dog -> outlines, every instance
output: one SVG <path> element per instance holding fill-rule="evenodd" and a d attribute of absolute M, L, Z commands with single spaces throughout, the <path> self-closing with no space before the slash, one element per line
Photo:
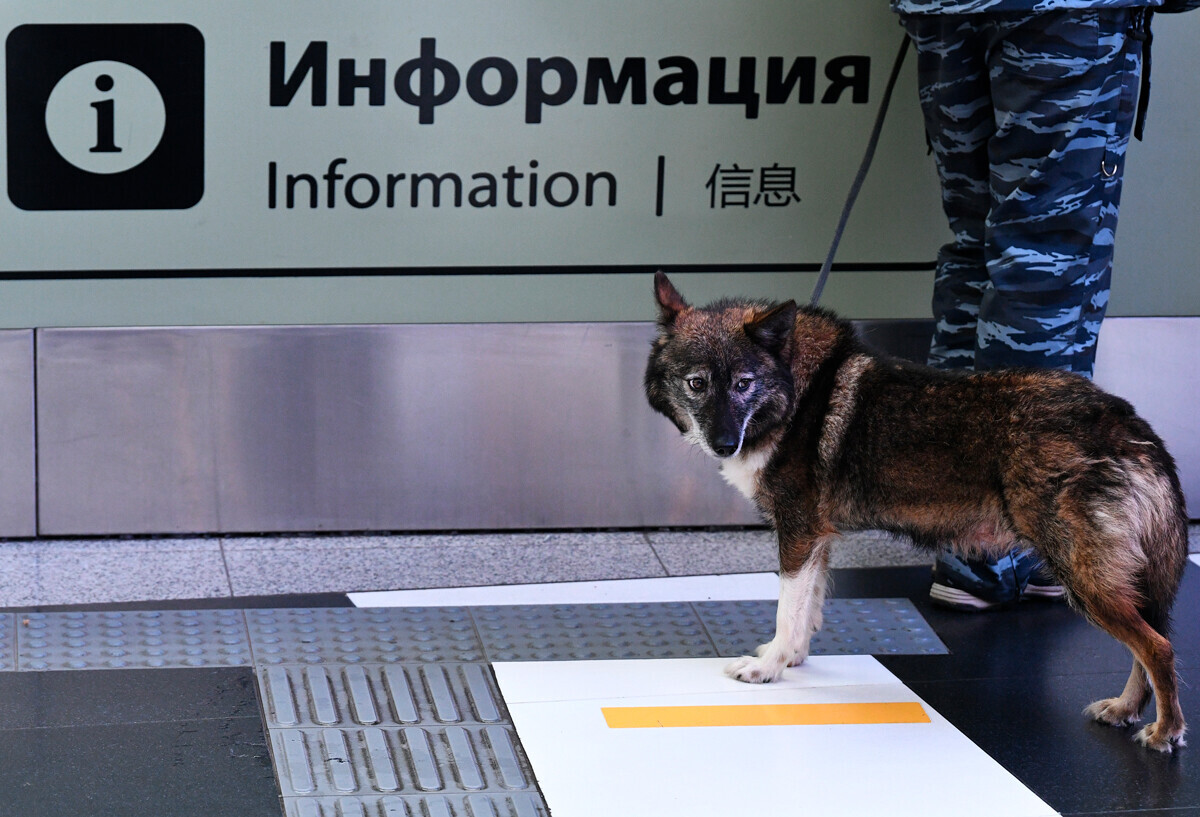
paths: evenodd
<path fill-rule="evenodd" d="M 1135 734 L 1141 744 L 1164 753 L 1184 744 L 1185 724 L 1178 700 L 1174 652 L 1168 637 L 1171 610 L 1187 559 L 1187 515 L 1175 465 L 1160 439 L 1126 401 L 1104 392 L 1082 376 L 1056 370 L 943 371 L 874 354 L 858 340 L 851 323 L 822 308 L 726 298 L 701 309 L 689 305 L 661 271 L 654 277 L 659 323 L 643 381 L 648 401 L 690 441 L 718 460 L 723 477 L 756 504 L 778 534 L 781 584 L 775 636 L 754 655 L 735 660 L 725 671 L 738 681 L 768 683 L 807 658 L 811 636 L 820 628 L 831 546 L 842 530 L 883 529 L 932 550 L 948 547 L 966 556 L 1008 552 L 1016 546 L 1033 546 L 1079 613 L 1128 647 L 1135 661 L 1123 693 L 1088 705 L 1084 714 L 1106 724 L 1135 723 L 1154 692 L 1158 718 Z"/>

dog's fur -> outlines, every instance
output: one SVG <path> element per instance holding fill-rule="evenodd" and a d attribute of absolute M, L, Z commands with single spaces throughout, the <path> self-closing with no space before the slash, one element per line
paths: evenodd
<path fill-rule="evenodd" d="M 644 384 L 650 405 L 670 419 L 688 439 L 719 459 L 724 477 L 756 503 L 778 532 L 782 584 L 774 640 L 728 666 L 728 675 L 746 682 L 770 682 L 807 657 L 811 635 L 820 627 L 831 543 L 841 530 L 880 529 L 910 537 L 919 547 L 953 549 L 966 554 L 1007 552 L 1016 544 L 1035 547 L 1080 613 L 1131 649 L 1134 667 L 1121 696 L 1094 702 L 1085 713 L 1104 723 L 1123 725 L 1136 721 L 1154 691 L 1158 719 L 1136 734 L 1140 743 L 1163 752 L 1183 743 L 1185 725 L 1178 701 L 1173 649 L 1168 639 L 1169 616 L 1187 558 L 1187 517 L 1176 469 L 1162 442 L 1127 402 L 1103 392 L 1083 377 L 1055 370 L 1001 370 L 978 373 L 948 372 L 874 355 L 859 342 L 850 323 L 821 308 L 726 299 L 704 308 L 691 308 L 661 272 L 655 278 L 660 330 L 649 358 Z"/>

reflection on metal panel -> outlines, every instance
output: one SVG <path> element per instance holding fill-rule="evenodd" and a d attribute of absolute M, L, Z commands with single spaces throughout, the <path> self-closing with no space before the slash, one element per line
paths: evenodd
<path fill-rule="evenodd" d="M 746 524 L 758 521 L 751 506 L 722 483 L 712 464 L 686 446 L 670 424 L 647 408 L 640 379 L 653 328 L 645 324 L 502 325 L 69 330 L 43 330 L 39 337 L 41 523 L 45 534 L 580 527 Z"/>
<path fill-rule="evenodd" d="M 1114 318 L 1105 320 L 1101 332 L 1095 376 L 1098 385 L 1130 401 L 1162 438 L 1176 461 L 1191 517 L 1200 515 L 1200 436 L 1197 432 L 1196 406 L 1200 395 L 1200 360 L 1195 350 L 1200 349 L 1200 318 Z"/>
<path fill-rule="evenodd" d="M 754 508 L 721 481 L 712 462 L 685 444 L 672 426 L 647 407 L 640 381 L 653 328 L 649 324 L 567 324 L 42 330 L 38 342 L 40 531 L 48 535 L 134 533 L 695 526 L 757 523 Z M 1178 461 L 1193 508 L 1200 507 L 1200 446 L 1188 427 L 1199 363 L 1184 353 L 1200 340 L 1200 319 L 1110 319 L 1105 325 L 1096 380 L 1130 399 L 1164 436 Z M 929 322 L 887 321 L 861 325 L 871 345 L 919 360 L 931 329 Z"/>
<path fill-rule="evenodd" d="M 28 537 L 36 534 L 36 500 L 33 371 L 33 332 L 28 330 L 0 331 L 0 537 Z"/>

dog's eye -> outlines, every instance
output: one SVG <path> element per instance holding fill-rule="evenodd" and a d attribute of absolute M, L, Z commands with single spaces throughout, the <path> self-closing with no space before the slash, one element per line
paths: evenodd
<path fill-rule="evenodd" d="M 706 379 L 700 377 L 694 377 L 687 379 L 686 383 L 689 389 L 694 392 L 703 392 L 707 385 Z"/>
<path fill-rule="evenodd" d="M 737 391 L 743 393 L 749 390 L 753 383 L 754 382 L 752 378 L 741 378 L 736 382 L 735 387 Z"/>

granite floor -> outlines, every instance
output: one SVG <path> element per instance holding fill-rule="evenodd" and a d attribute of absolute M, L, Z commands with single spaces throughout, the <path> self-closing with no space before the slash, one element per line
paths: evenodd
<path fill-rule="evenodd" d="M 0 607 L 15 607 L 348 592 L 375 590 L 475 586 L 762 572 L 777 569 L 773 533 L 764 529 L 730 530 L 663 530 L 604 532 L 468 533 L 405 535 L 334 535 L 188 538 L 184 537 L 75 540 L 55 539 L 0 541 Z M 926 565 L 930 557 L 885 534 L 870 531 L 848 535 L 833 551 L 834 568 Z M 1200 524 L 1191 529 L 1192 552 L 1200 551 Z"/>

